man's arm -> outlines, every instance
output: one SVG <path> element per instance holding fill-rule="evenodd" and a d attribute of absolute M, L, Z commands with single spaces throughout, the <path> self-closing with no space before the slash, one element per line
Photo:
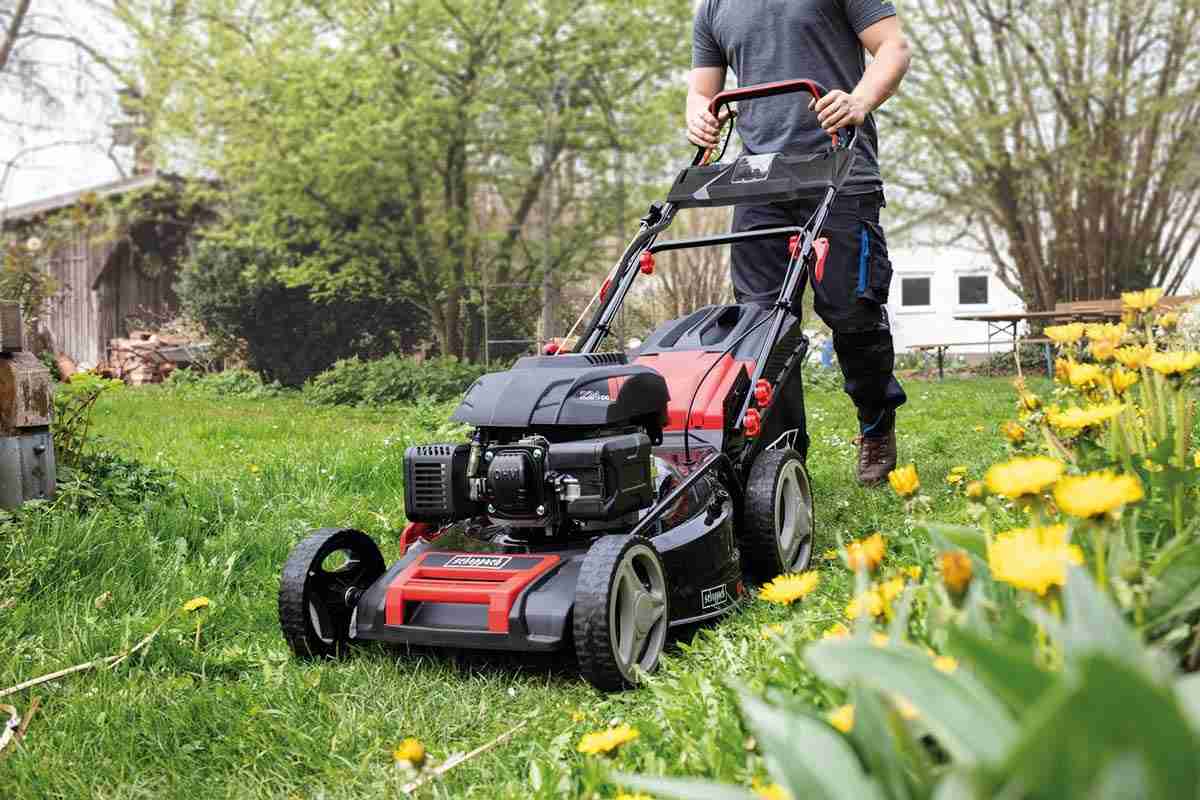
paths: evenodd
<path fill-rule="evenodd" d="M 718 146 L 720 128 L 728 118 L 729 114 L 728 108 L 721 109 L 719 118 L 711 114 L 708 109 L 712 99 L 724 88 L 726 76 L 726 67 L 698 67 L 692 69 L 689 76 L 689 86 L 686 115 L 689 141 L 700 147 L 712 148 Z"/>
<path fill-rule="evenodd" d="M 894 16 L 876 22 L 861 32 L 860 40 L 873 57 L 857 87 L 849 94 L 841 90 L 832 91 L 810 107 L 817 112 L 820 125 L 830 133 L 844 127 L 862 125 L 867 117 L 895 93 L 911 64 L 911 47 L 898 18 Z"/>

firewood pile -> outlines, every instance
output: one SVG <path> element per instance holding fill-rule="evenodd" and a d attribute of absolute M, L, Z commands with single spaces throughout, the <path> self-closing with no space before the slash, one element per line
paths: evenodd
<path fill-rule="evenodd" d="M 209 343 L 192 341 L 185 336 L 145 331 L 131 331 L 129 338 L 116 338 L 109 341 L 106 363 L 101 366 L 100 372 L 110 377 L 121 379 L 132 385 L 160 383 L 177 368 L 191 364 L 199 360 L 210 347 Z"/>

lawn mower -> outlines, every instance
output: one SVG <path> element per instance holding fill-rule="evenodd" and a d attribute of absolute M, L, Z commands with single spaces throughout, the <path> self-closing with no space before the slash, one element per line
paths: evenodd
<path fill-rule="evenodd" d="M 676 179 L 665 203 L 654 203 L 593 302 L 598 305 L 572 347 L 520 359 L 509 371 L 485 375 L 469 388 L 451 418 L 472 428 L 467 442 L 410 446 L 404 456 L 406 516 L 399 560 L 387 567 L 374 540 L 355 529 L 321 529 L 294 548 L 282 573 L 278 614 L 287 643 L 299 657 L 339 656 L 352 641 L 373 641 L 456 649 L 531 652 L 574 651 L 582 675 L 600 690 L 622 690 L 656 667 L 670 630 L 726 615 L 746 594 L 746 583 L 808 568 L 813 548 L 813 511 L 801 370 L 808 344 L 801 330 L 801 299 L 810 273 L 820 278 L 829 244 L 818 236 L 855 158 L 856 131 L 841 131 L 821 153 L 742 155 L 730 163 L 709 163 L 714 150 L 702 149 Z M 786 279 L 773 306 L 738 304 L 707 307 L 657 328 L 633 357 L 600 349 L 638 275 L 652 273 L 657 253 L 777 238 L 790 255 Z M 658 242 L 681 208 L 820 198 L 806 225 Z M 713 115 L 728 103 L 791 93 L 825 94 L 814 81 L 794 80 L 724 91 L 711 101 Z M 439 547 L 453 532 L 470 546 Z"/>

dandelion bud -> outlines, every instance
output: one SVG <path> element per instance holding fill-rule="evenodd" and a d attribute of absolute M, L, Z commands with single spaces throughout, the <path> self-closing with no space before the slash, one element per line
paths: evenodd
<path fill-rule="evenodd" d="M 942 552 L 939 558 L 943 582 L 950 594 L 957 598 L 964 596 L 973 576 L 973 569 L 970 557 L 963 550 L 955 550 Z"/>

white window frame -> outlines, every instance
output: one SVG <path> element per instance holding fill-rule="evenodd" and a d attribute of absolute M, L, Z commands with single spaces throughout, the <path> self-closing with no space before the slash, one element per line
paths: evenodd
<path fill-rule="evenodd" d="M 993 310 L 994 287 L 991 280 L 992 274 L 989 270 L 977 268 L 954 270 L 954 277 L 955 311 L 976 312 Z M 985 277 L 987 281 L 988 302 L 981 304 L 968 304 L 960 302 L 961 298 L 959 280 L 965 277 Z"/>
<path fill-rule="evenodd" d="M 931 314 L 936 312 L 936 308 L 933 302 L 935 295 L 935 273 L 931 271 L 921 271 L 919 272 L 904 272 L 896 274 L 897 284 L 897 295 L 894 310 L 897 315 Z M 928 279 L 930 289 L 929 293 L 930 301 L 929 305 L 903 305 L 903 281 L 908 279 Z"/>

